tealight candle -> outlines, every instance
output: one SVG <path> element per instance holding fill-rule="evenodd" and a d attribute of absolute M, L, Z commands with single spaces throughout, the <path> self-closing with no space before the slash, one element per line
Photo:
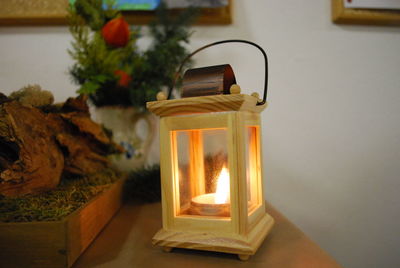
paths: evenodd
<path fill-rule="evenodd" d="M 209 216 L 230 216 L 230 200 L 229 193 L 230 195 L 229 186 L 229 174 L 227 168 L 223 167 L 218 177 L 217 182 L 217 187 L 215 193 L 209 193 L 193 197 L 191 201 L 191 206 L 190 208 L 191 214 Z"/>

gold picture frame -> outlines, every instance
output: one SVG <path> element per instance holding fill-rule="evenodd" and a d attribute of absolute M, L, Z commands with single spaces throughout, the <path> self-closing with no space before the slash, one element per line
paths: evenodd
<path fill-rule="evenodd" d="M 43 25 L 64 25 L 68 24 L 67 17 L 68 0 L 1 0 L 0 17 L 0 26 L 6 26 Z M 232 4 L 233 0 L 228 0 L 228 6 L 217 8 L 201 8 L 199 16 L 195 22 L 196 25 L 217 25 L 232 24 Z M 154 17 L 154 11 L 127 11 L 123 13 L 126 19 L 130 24 L 139 25 L 143 25 L 149 23 Z M 172 14 L 180 13 L 181 9 L 171 9 Z"/>
<path fill-rule="evenodd" d="M 373 25 L 400 26 L 400 10 L 371 9 L 367 9 L 345 8 L 343 0 L 331 0 L 332 8 L 332 22 L 339 24 L 352 24 Z"/>

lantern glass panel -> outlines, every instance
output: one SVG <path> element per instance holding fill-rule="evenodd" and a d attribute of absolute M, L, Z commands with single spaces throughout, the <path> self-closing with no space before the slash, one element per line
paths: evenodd
<path fill-rule="evenodd" d="M 248 211 L 249 215 L 257 209 L 261 204 L 261 180 L 260 161 L 259 138 L 259 131 L 258 126 L 247 126 L 245 131 L 246 142 L 245 140 L 246 148 L 246 175 L 247 189 Z"/>
<path fill-rule="evenodd" d="M 227 129 L 222 128 L 218 129 L 208 129 L 182 130 L 172 131 L 172 136 L 175 141 L 175 158 L 176 166 L 175 171 L 176 185 L 179 189 L 178 194 L 175 199 L 178 205 L 176 207 L 176 215 L 180 216 L 184 215 L 218 217 L 230 217 L 230 181 L 228 165 L 228 141 Z"/>

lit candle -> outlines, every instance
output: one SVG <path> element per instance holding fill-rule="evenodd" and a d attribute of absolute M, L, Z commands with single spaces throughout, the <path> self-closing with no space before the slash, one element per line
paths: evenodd
<path fill-rule="evenodd" d="M 230 216 L 230 193 L 229 186 L 230 188 L 229 179 L 229 174 L 227 168 L 223 167 L 218 177 L 217 182 L 216 193 L 211 193 L 205 194 L 194 197 L 191 201 L 191 212 L 192 214 L 208 216 Z"/>

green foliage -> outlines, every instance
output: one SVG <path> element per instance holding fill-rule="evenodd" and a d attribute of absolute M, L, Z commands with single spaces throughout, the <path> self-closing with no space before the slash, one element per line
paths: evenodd
<path fill-rule="evenodd" d="M 105 22 L 117 16 L 118 15 L 118 11 L 112 8 L 114 1 L 107 1 L 107 9 L 103 9 L 103 0 L 87 0 L 83 1 L 81 0 L 76 0 L 73 7 L 78 15 L 79 14 L 85 21 L 93 31 L 97 31 L 101 29 Z"/>
<path fill-rule="evenodd" d="M 161 200 L 161 192 L 160 169 L 160 165 L 156 165 L 147 167 L 134 171 L 130 172 L 124 186 L 124 199 L 131 200 L 142 203 L 149 202 L 157 202 Z"/>
<path fill-rule="evenodd" d="M 64 177 L 59 186 L 55 189 L 39 195 L 28 195 L 16 198 L 0 196 L 0 222 L 17 222 L 40 221 L 55 221 L 60 220 L 85 204 L 91 199 L 105 189 L 112 183 L 118 180 L 121 176 L 113 170 L 107 169 L 102 172 L 81 177 Z"/>
<path fill-rule="evenodd" d="M 121 16 L 120 12 L 114 9 L 112 1 L 108 3 L 108 8 L 103 10 L 101 0 L 77 0 L 70 10 L 70 31 L 73 38 L 72 49 L 68 51 L 75 62 L 70 71 L 73 81 L 81 86 L 77 93 L 88 94 L 93 103 L 97 106 L 114 105 L 144 107 L 147 101 L 155 100 L 156 94 L 161 90 L 172 85 L 179 63 L 189 54 L 185 46 L 189 41 L 190 33 L 189 26 L 196 15 L 197 10 L 190 8 L 173 17 L 167 10 L 165 5 L 161 4 L 156 12 L 156 20 L 149 25 L 151 36 L 153 40 L 151 46 L 145 51 L 141 52 L 135 47 L 139 34 L 139 28 L 131 29 L 129 43 L 121 48 L 112 47 L 106 44 L 101 33 L 102 28 L 109 20 Z M 114 74 L 116 70 L 122 70 L 131 75 L 132 80 L 126 88 L 118 85 L 118 77 Z"/>
<path fill-rule="evenodd" d="M 107 10 L 103 10 L 101 0 L 76 0 L 75 5 L 70 8 L 70 14 L 69 18 L 70 24 L 70 31 L 73 37 L 72 50 L 67 51 L 76 62 L 69 71 L 74 81 L 81 86 L 77 93 L 84 94 L 88 94 L 90 97 L 95 96 L 97 91 L 111 90 L 117 83 L 117 77 L 113 74 L 117 70 L 123 70 L 129 74 L 131 71 L 131 63 L 127 61 L 136 51 L 135 43 L 137 38 L 137 31 L 132 31 L 130 37 L 128 45 L 121 48 L 114 48 L 107 45 L 101 34 L 101 27 L 108 21 L 120 15 L 117 10 L 113 10 L 110 3 Z"/>

